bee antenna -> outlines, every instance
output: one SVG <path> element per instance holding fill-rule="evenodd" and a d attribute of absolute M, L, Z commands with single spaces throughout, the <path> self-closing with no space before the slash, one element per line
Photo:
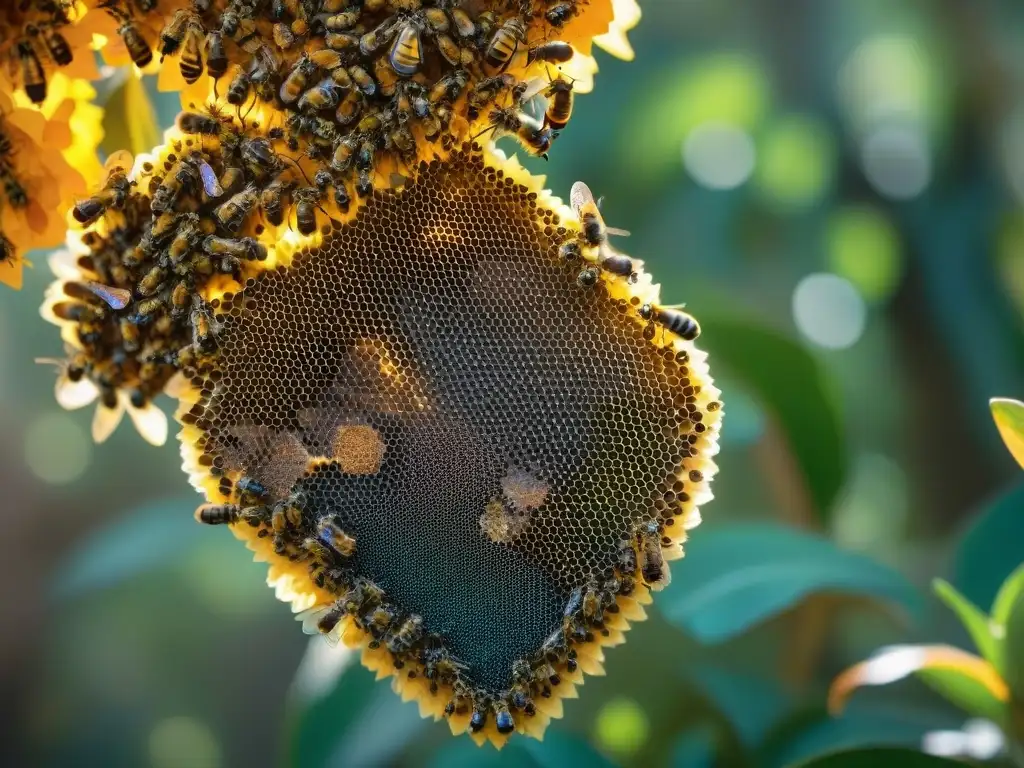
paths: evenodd
<path fill-rule="evenodd" d="M 294 159 L 282 153 L 283 154 L 278 155 L 283 159 L 288 161 L 297 168 L 302 175 L 310 186 L 313 186 L 313 182 L 309 178 L 298 162 Z"/>

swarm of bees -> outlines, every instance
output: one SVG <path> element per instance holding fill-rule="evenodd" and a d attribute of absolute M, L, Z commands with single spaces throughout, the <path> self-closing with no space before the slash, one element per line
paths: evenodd
<path fill-rule="evenodd" d="M 4 122 L 0 116 L 0 187 L 2 187 L 2 197 L 0 197 L 0 207 L 6 205 L 15 208 L 25 208 L 28 204 L 28 197 L 14 170 L 13 163 L 14 148 L 11 140 L 4 131 Z M 6 236 L 0 230 L 0 262 L 14 258 L 14 246 Z"/>
<path fill-rule="evenodd" d="M 572 114 L 573 82 L 556 69 L 574 55 L 571 45 L 551 38 L 576 12 L 576 1 L 554 3 L 544 0 L 503 11 L 470 12 L 469 7 L 446 0 L 376 0 L 349 4 L 343 0 L 195 0 L 172 15 L 157 41 L 148 44 L 134 19 L 140 14 L 124 0 L 106 0 L 100 5 L 120 21 L 119 31 L 136 64 L 143 67 L 155 56 L 175 58 L 185 83 L 194 84 L 205 74 L 212 80 L 216 96 L 231 105 L 239 118 L 256 106 L 279 113 L 292 154 L 308 156 L 339 180 L 353 183 L 356 194 L 368 195 L 378 177 L 383 187 L 390 183 L 390 175 L 482 132 L 514 136 L 529 153 L 545 156 Z"/>
<path fill-rule="evenodd" d="M 9 30 L 9 37 L 0 42 L 0 51 L 6 50 L 9 74 L 13 82 L 23 88 L 31 101 L 38 104 L 46 100 L 47 92 L 47 73 L 70 64 L 73 59 L 74 53 L 65 36 L 66 29 L 72 22 L 75 9 L 73 0 L 22 0 L 18 2 L 5 3 L 0 12 L 0 29 Z"/>
<path fill-rule="evenodd" d="M 75 220 L 85 228 L 80 240 L 88 251 L 77 264 L 91 287 L 87 291 L 80 280 L 64 283 L 64 298 L 51 308 L 56 318 L 75 324 L 78 368 L 100 388 L 102 402 L 114 408 L 118 391 L 127 392 L 133 405 L 141 408 L 162 391 L 175 371 L 207 367 L 217 353 L 216 301 L 205 300 L 209 283 L 240 284 L 268 257 L 268 248 L 258 240 L 265 224 L 281 224 L 294 210 L 296 227 L 307 234 L 318 227 L 318 202 L 327 191 L 304 178 L 301 168 L 276 152 L 282 141 L 279 132 L 261 133 L 253 123 L 246 130 L 209 112 L 182 114 L 178 121 L 186 133 L 166 147 L 157 161 L 144 163 L 130 179 L 132 159 L 123 152 L 108 160 L 106 184 L 92 196 L 79 201 L 71 211 Z M 294 188 L 297 204 L 290 205 L 287 194 Z"/>

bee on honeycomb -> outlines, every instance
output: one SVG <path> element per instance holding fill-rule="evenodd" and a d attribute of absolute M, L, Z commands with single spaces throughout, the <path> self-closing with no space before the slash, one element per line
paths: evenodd
<path fill-rule="evenodd" d="M 518 164 L 477 145 L 457 146 L 445 160 L 421 161 L 413 178 L 400 190 L 376 190 L 345 224 L 265 265 L 239 288 L 210 298 L 218 352 L 206 370 L 193 370 L 179 392 L 182 451 L 191 480 L 212 505 L 196 514 L 206 523 L 227 524 L 270 568 L 270 580 L 311 631 L 362 649 L 365 666 L 392 677 L 398 693 L 418 701 L 422 714 L 447 719 L 452 731 L 501 746 L 514 731 L 539 738 L 586 673 L 600 672 L 604 647 L 621 643 L 629 622 L 642 619 L 650 590 L 662 587 L 709 490 L 722 410 L 702 353 L 674 319 L 638 260 L 609 264 L 608 228 L 589 226 L 598 209 L 574 190 L 575 211 L 549 195 Z M 579 282 L 580 269 L 593 270 L 593 282 Z"/>

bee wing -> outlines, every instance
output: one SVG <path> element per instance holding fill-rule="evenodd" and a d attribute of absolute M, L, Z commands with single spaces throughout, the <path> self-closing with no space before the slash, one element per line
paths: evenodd
<path fill-rule="evenodd" d="M 95 401 L 99 394 L 99 390 L 92 381 L 84 377 L 75 383 L 62 374 L 57 379 L 54 390 L 57 403 L 66 410 L 74 410 L 82 408 Z"/>
<path fill-rule="evenodd" d="M 131 292 L 127 290 L 108 286 L 98 282 L 92 281 L 84 281 L 85 287 L 95 295 L 102 299 L 105 303 L 113 309 L 118 310 L 122 309 L 127 306 L 131 299 Z"/>
<path fill-rule="evenodd" d="M 93 441 L 101 444 L 107 440 L 120 423 L 124 413 L 124 402 L 120 401 L 111 409 L 99 403 L 94 413 L 91 430 Z"/>
<path fill-rule="evenodd" d="M 612 235 L 626 237 L 630 236 L 630 231 L 618 228 L 606 227 L 606 234 Z"/>
<path fill-rule="evenodd" d="M 537 77 L 529 81 L 525 90 L 520 98 L 520 102 L 525 102 L 531 99 L 542 91 L 549 83 L 543 78 Z"/>
<path fill-rule="evenodd" d="M 316 636 L 321 634 L 318 626 L 318 622 L 323 615 L 331 608 L 331 604 L 320 604 L 294 614 L 296 619 L 302 623 L 302 630 L 304 634 Z"/>
<path fill-rule="evenodd" d="M 136 429 L 146 442 L 158 447 L 165 444 L 168 433 L 168 424 L 166 415 L 161 409 L 150 401 L 144 408 L 136 408 L 128 404 L 127 409 L 130 417 Z"/>
<path fill-rule="evenodd" d="M 583 205 L 594 201 L 593 195 L 589 187 L 583 181 L 577 181 L 572 186 L 570 192 L 570 204 L 574 211 L 579 212 Z"/>

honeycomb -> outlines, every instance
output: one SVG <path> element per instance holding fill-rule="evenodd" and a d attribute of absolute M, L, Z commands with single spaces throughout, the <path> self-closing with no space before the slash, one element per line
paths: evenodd
<path fill-rule="evenodd" d="M 695 505 L 709 499 L 720 407 L 700 351 L 651 317 L 658 291 L 637 261 L 631 271 L 601 269 L 603 249 L 592 247 L 575 216 L 517 167 L 472 145 L 459 148 L 445 161 L 421 162 L 413 179 L 399 191 L 376 190 L 349 222 L 213 301 L 216 362 L 202 371 L 185 368 L 190 381 L 178 413 L 186 469 L 211 502 L 196 512 L 202 522 L 226 523 L 271 565 L 271 580 L 301 614 L 308 628 L 363 648 L 365 665 L 394 677 L 397 689 L 434 717 L 447 716 L 453 730 L 501 745 L 513 730 L 539 737 L 586 672 L 600 672 L 601 646 L 619 643 L 630 619 L 641 619 L 649 591 L 667 584 L 666 560 L 679 556 L 686 529 L 698 521 Z"/>

